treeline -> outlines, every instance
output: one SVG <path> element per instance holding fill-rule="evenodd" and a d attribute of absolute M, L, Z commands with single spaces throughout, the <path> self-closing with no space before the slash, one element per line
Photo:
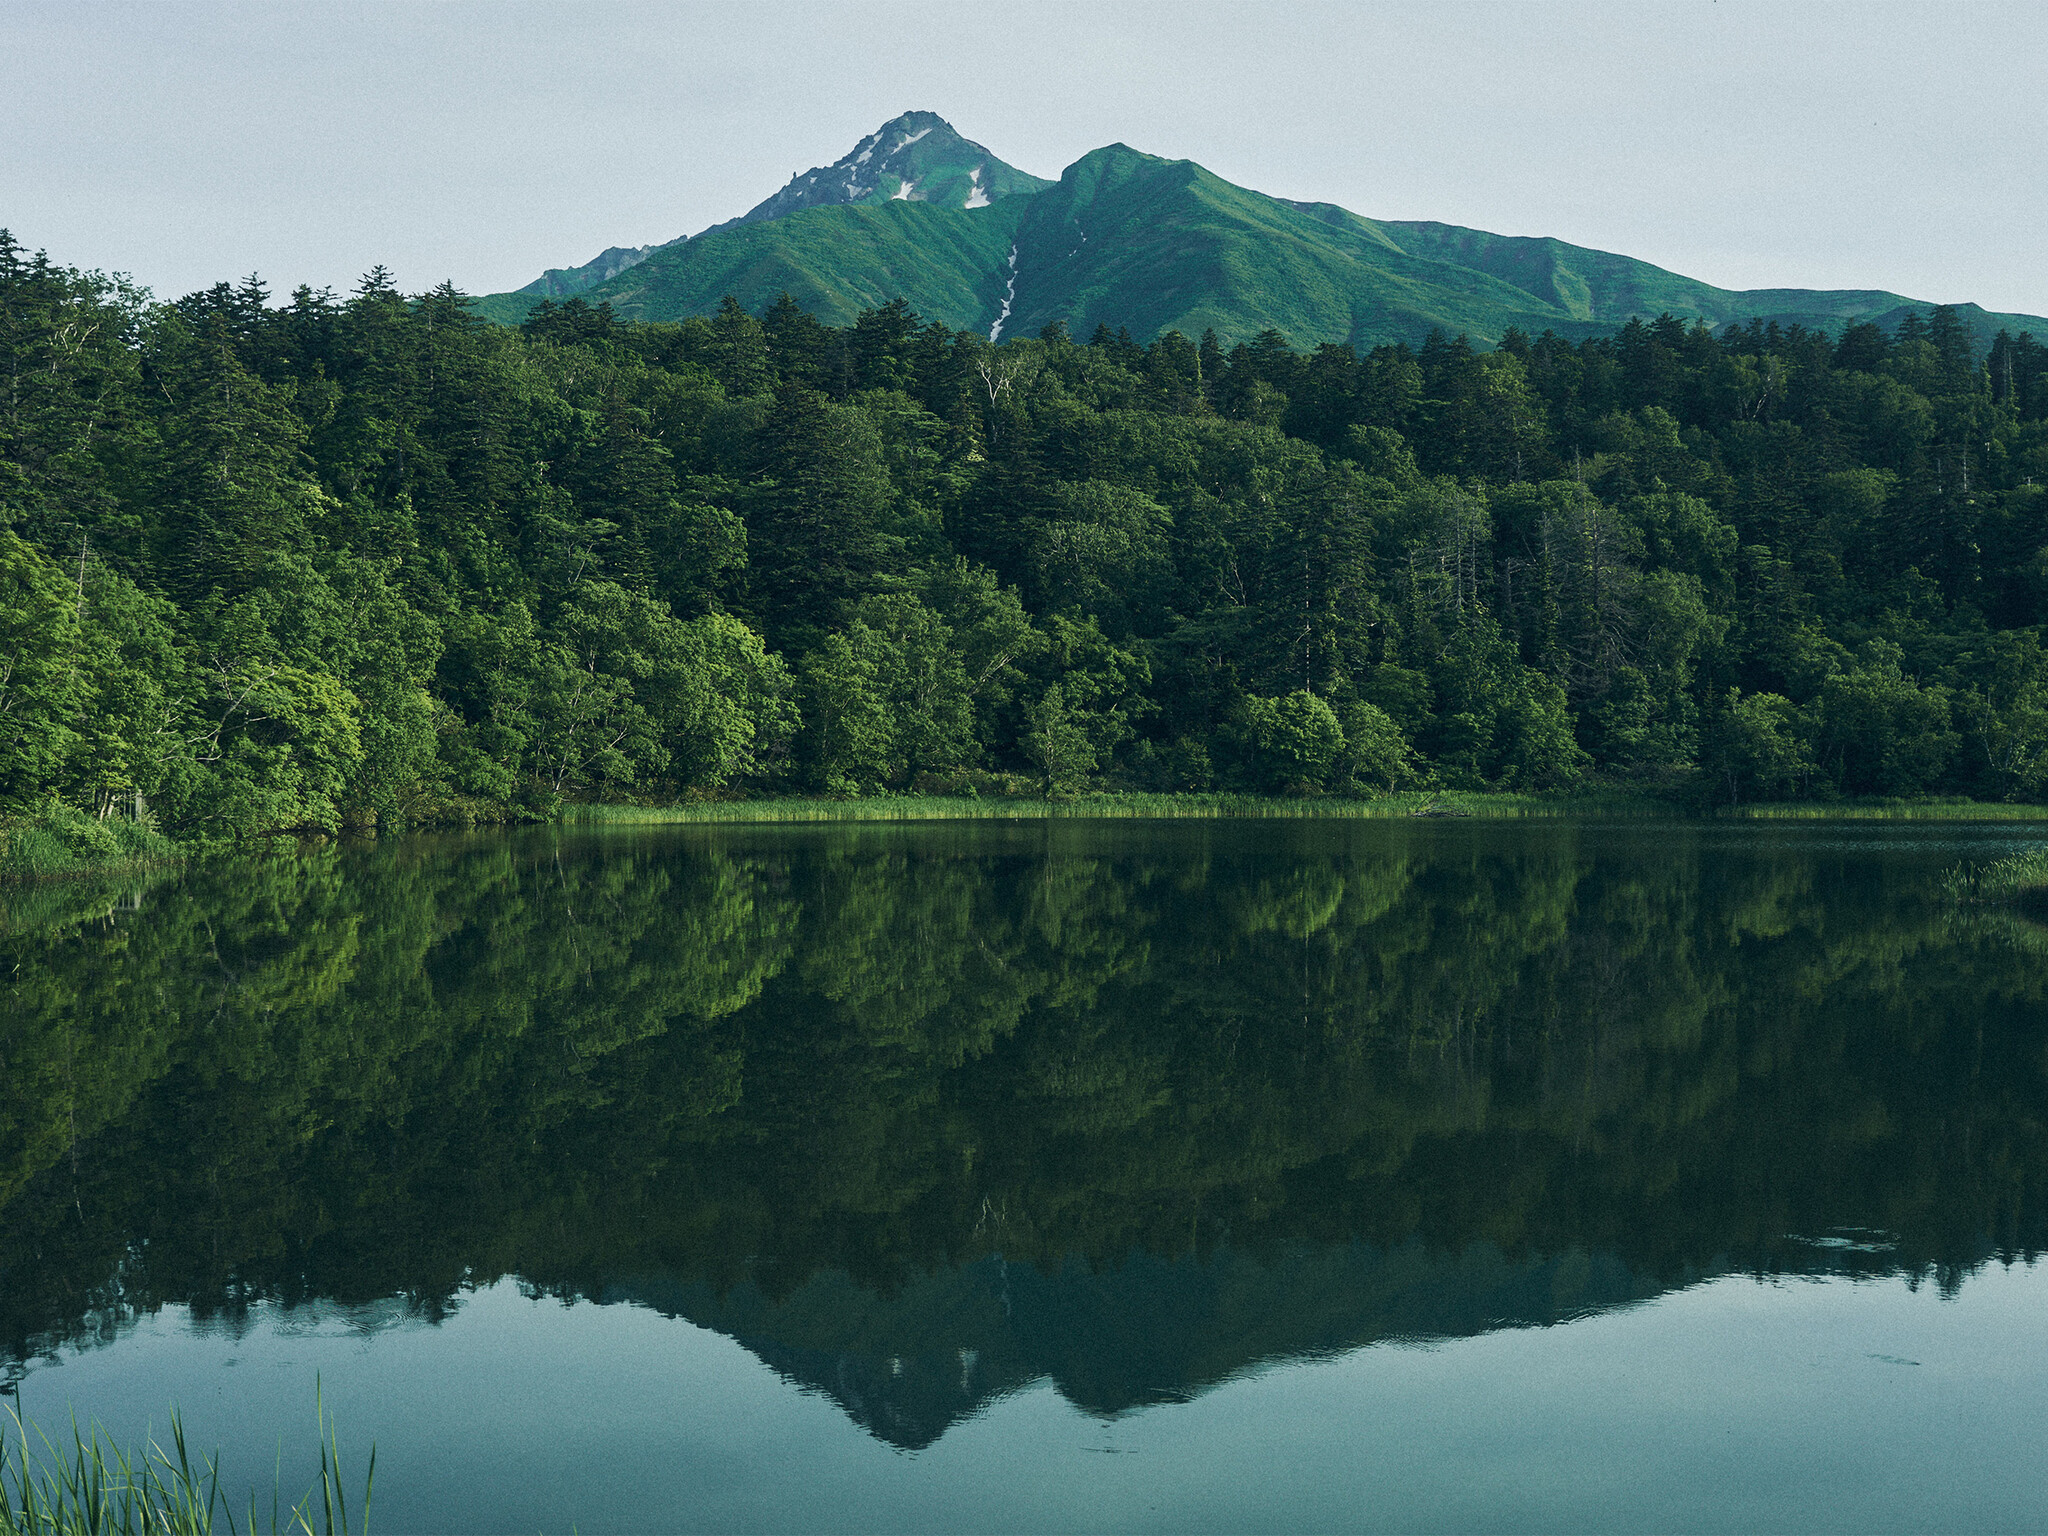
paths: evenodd
<path fill-rule="evenodd" d="M 541 305 L 518 331 L 482 323 L 452 286 L 407 298 L 378 270 L 348 299 L 301 289 L 279 306 L 254 278 L 160 305 L 118 281 L 57 266 L 0 238 L 0 814 L 60 798 L 97 812 L 145 804 L 175 829 L 224 833 L 543 815 L 562 799 L 747 791 L 1209 789 L 1362 794 L 1400 786 L 1559 788 L 1597 779 L 1714 799 L 1942 792 L 2022 798 L 2047 778 L 2048 346 L 2004 335 L 1982 356 L 1954 314 L 1838 336 L 1756 325 L 1717 336 L 1667 317 L 1584 343 L 1511 334 L 1490 354 L 1439 336 L 1422 347 L 1293 349 L 1273 332 L 1227 350 L 1213 338 L 1043 335 L 993 346 L 888 304 L 835 331 L 790 304 L 673 324 L 626 324 L 579 301 Z"/>

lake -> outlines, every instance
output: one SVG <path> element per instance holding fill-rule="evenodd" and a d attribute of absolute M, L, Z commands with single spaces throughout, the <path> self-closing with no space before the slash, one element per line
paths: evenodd
<path fill-rule="evenodd" d="M 313 1478 L 316 1384 L 353 1468 L 377 1445 L 376 1526 L 388 1531 L 2014 1530 L 2048 1527 L 2048 930 L 2022 911 L 1953 907 L 1942 872 L 2039 843 L 2026 827 L 1866 823 L 1063 821 L 674 827 L 416 837 L 200 867 L 130 889 L 15 891 L 0 912 L 0 1371 L 26 1414 L 55 1430 L 75 1414 L 133 1442 L 179 1407 L 195 1444 L 220 1448 L 227 1485 L 299 1492 Z"/>

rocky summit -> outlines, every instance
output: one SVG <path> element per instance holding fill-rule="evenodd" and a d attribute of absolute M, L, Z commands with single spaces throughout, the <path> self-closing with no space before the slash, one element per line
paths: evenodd
<path fill-rule="evenodd" d="M 745 213 L 709 227 L 700 237 L 810 209 L 884 200 L 909 201 L 966 210 L 988 207 L 1006 196 L 1037 191 L 1053 184 L 1002 161 L 984 146 L 965 138 L 936 113 L 912 110 L 880 126 L 833 164 L 797 173 L 780 190 Z M 689 237 L 642 247 L 614 247 L 579 267 L 551 270 L 516 292 L 546 298 L 562 298 L 583 293 L 635 266 L 659 250 L 683 244 Z"/>

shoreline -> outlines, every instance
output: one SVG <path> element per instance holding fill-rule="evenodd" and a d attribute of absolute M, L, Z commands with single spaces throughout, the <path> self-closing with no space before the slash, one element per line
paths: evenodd
<path fill-rule="evenodd" d="M 1813 821 L 2048 822 L 2048 806 L 1969 801 L 1765 802 L 1750 806 L 1703 808 L 1646 796 L 1533 795 L 1475 792 L 1402 792 L 1372 799 L 1284 798 L 1234 794 L 1109 793 L 1063 799 L 921 795 L 879 796 L 859 799 L 769 798 L 656 805 L 605 803 L 564 805 L 554 823 L 562 826 L 809 823 L 962 820 L 998 821 L 1148 819 L 1388 820 L 1393 819 L 1663 819 L 1709 821 Z"/>
<path fill-rule="evenodd" d="M 1735 807 L 1704 807 L 1647 795 L 1405 791 L 1373 798 L 1277 797 L 1232 793 L 1107 792 L 1060 798 L 904 794 L 842 799 L 797 796 L 695 801 L 660 805 L 607 802 L 563 805 L 546 825 L 568 828 L 643 826 L 1144 820 L 1282 820 L 1286 821 L 1475 820 L 1797 821 L 2048 824 L 2048 805 L 1956 800 L 1765 802 Z M 44 814 L 0 824 L 0 888 L 129 877 L 174 868 L 226 851 L 218 844 L 189 844 L 123 820 L 100 822 L 78 811 L 67 815 Z M 430 824 L 370 834 L 387 837 L 442 830 Z"/>

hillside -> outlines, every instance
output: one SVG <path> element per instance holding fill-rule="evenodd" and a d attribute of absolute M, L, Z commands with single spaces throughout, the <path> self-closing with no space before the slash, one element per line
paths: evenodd
<path fill-rule="evenodd" d="M 848 325 L 859 311 L 902 297 L 921 315 L 960 328 L 987 328 L 978 317 L 997 313 L 1003 293 L 1002 273 L 1021 198 L 971 213 L 893 198 L 869 204 L 806 209 L 769 222 L 746 224 L 658 249 L 647 259 L 583 295 L 589 302 L 609 302 L 621 316 L 643 320 L 672 319 L 715 310 L 726 293 L 736 294 L 750 310 L 759 310 L 784 292 L 829 325 Z M 485 300 L 485 314 L 515 324 L 535 300 L 523 294 Z"/>
<path fill-rule="evenodd" d="M 1028 335 L 1057 320 L 1082 337 L 1102 322 L 1148 338 L 1172 329 L 1194 337 L 1211 328 L 1228 342 L 1276 328 L 1300 343 L 1418 341 L 1434 326 L 1493 341 L 1510 325 L 1583 332 L 1570 315 L 1485 272 L 1408 254 L 1377 224 L 1327 205 L 1306 208 L 1238 187 L 1189 162 L 1161 160 L 1115 144 L 1076 161 L 1055 187 L 1030 199 L 1020 211 L 1017 304 L 1011 327 Z"/>
<path fill-rule="evenodd" d="M 1509 237 L 1439 223 L 1393 221 L 1378 225 L 1408 253 L 1467 267 L 1500 278 L 1540 301 L 1609 327 L 1667 312 L 1714 326 L 1757 319 L 1836 330 L 1844 320 L 1873 321 L 1891 330 L 1909 314 L 1926 315 L 1933 303 L 1879 290 L 1724 289 L 1630 258 L 1545 237 Z M 2043 317 L 1988 311 L 1972 303 L 1952 305 L 1984 347 L 2000 329 L 2041 331 L 2048 323 Z"/>
<path fill-rule="evenodd" d="M 795 174 L 782 189 L 741 215 L 709 227 L 698 238 L 816 208 L 903 201 L 959 209 L 984 209 L 1008 196 L 1040 190 L 1051 183 L 1004 162 L 932 112 L 908 112 L 879 127 L 834 164 Z M 524 296 L 561 298 L 583 293 L 649 258 L 655 252 L 686 244 L 688 237 L 643 247 L 613 247 L 580 267 L 551 270 L 516 292 Z"/>
<path fill-rule="evenodd" d="M 635 320 L 669 320 L 713 312 L 728 292 L 757 314 L 785 291 L 829 324 L 845 324 L 860 310 L 901 296 L 925 319 L 984 334 L 1029 335 L 1056 321 L 1082 337 L 1102 323 L 1145 341 L 1173 329 L 1192 337 L 1212 329 L 1228 344 L 1273 328 L 1297 344 L 1419 342 L 1434 328 L 1491 346 L 1512 327 L 1579 338 L 1665 312 L 1717 326 L 1760 319 L 1837 330 L 1845 321 L 1873 320 L 1890 329 L 1932 303 L 1880 290 L 1725 289 L 1624 256 L 1545 238 L 1503 236 L 1429 221 L 1376 222 L 1330 204 L 1289 202 L 1231 184 L 1191 161 L 1159 159 L 1117 143 L 1089 153 L 1048 184 L 1004 164 L 930 113 L 909 113 L 882 127 L 834 165 L 802 174 L 742 218 L 661 247 L 615 248 L 583 267 L 478 303 L 491 319 L 517 324 L 537 298 L 581 294 Z M 2001 329 L 2048 333 L 2048 319 L 1954 306 L 1982 347 Z"/>

